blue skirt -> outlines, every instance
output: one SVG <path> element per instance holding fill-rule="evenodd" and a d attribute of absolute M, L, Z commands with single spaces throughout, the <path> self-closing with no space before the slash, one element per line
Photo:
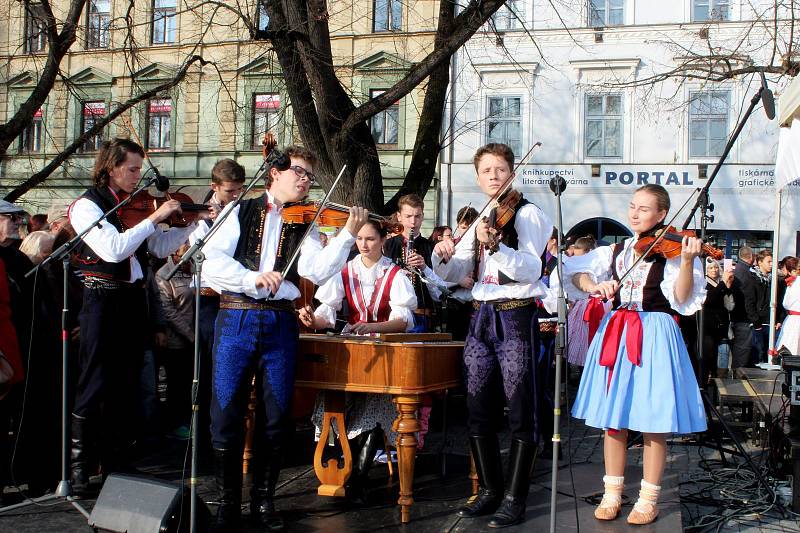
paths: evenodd
<path fill-rule="evenodd" d="M 609 368 L 599 365 L 603 338 L 609 321 L 616 311 L 605 316 L 589 348 L 581 381 L 572 411 L 574 417 L 585 420 L 586 425 L 603 429 L 628 429 L 649 433 L 685 433 L 704 432 L 707 428 L 705 412 L 697 383 L 681 333 L 674 319 L 666 313 L 654 312 L 639 312 L 642 325 L 642 346 L 641 367 L 628 361 L 624 330 L 621 340 L 610 383 L 608 379 Z"/>

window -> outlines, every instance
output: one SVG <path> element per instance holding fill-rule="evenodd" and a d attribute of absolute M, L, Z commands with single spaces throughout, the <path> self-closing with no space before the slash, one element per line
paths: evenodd
<path fill-rule="evenodd" d="M 108 48 L 110 40 L 110 0 L 88 0 L 87 35 L 87 40 L 86 47 L 90 49 L 95 48 Z"/>
<path fill-rule="evenodd" d="M 520 21 L 522 18 L 522 7 L 521 0 L 507 0 L 492 16 L 492 21 L 495 29 L 500 31 L 517 29 L 521 26 Z"/>
<path fill-rule="evenodd" d="M 398 144 L 399 102 L 394 102 L 391 106 L 370 118 L 370 125 L 373 138 L 376 144 L 383 145 Z M 370 98 L 373 99 L 383 94 L 384 90 L 370 90 Z"/>
<path fill-rule="evenodd" d="M 401 12 L 402 6 L 400 0 L 374 0 L 374 11 L 373 32 L 398 31 L 401 29 L 402 14 Z"/>
<path fill-rule="evenodd" d="M 81 134 L 86 132 L 105 116 L 106 112 L 106 106 L 105 102 L 99 101 L 92 101 L 82 103 L 81 124 Z M 81 148 L 83 152 L 93 152 L 99 150 L 101 144 L 103 140 L 103 134 L 101 132 L 92 136 L 85 142 Z"/>
<path fill-rule="evenodd" d="M 30 125 L 25 129 L 20 137 L 20 143 L 19 148 L 20 152 L 40 152 L 42 148 L 43 130 L 43 114 L 41 108 L 35 112 Z"/>
<path fill-rule="evenodd" d="M 176 0 L 154 0 L 153 9 L 153 20 L 152 43 L 155 44 L 175 43 L 176 19 Z"/>
<path fill-rule="evenodd" d="M 689 107 L 690 116 L 689 133 L 689 157 L 708 157 L 721 155 L 727 142 L 728 124 L 729 91 L 710 91 L 691 93 Z"/>
<path fill-rule="evenodd" d="M 261 0 L 258 2 L 257 15 L 257 29 L 260 33 L 266 31 L 269 24 L 269 16 L 267 11 L 266 6 L 265 0 Z"/>
<path fill-rule="evenodd" d="M 624 0 L 590 0 L 589 9 L 589 27 L 600 27 L 624 25 Z"/>
<path fill-rule="evenodd" d="M 25 26 L 25 51 L 28 53 L 38 53 L 43 52 L 46 44 L 46 24 L 41 12 L 41 7 L 37 4 L 32 4 L 26 9 Z"/>
<path fill-rule="evenodd" d="M 622 96 L 618 94 L 587 94 L 585 101 L 585 157 L 622 157 Z"/>
<path fill-rule="evenodd" d="M 275 135 L 277 141 L 277 125 L 280 108 L 280 95 L 273 93 L 255 94 L 253 100 L 253 110 L 252 147 L 255 149 L 261 149 L 265 133 L 271 132 Z"/>
<path fill-rule="evenodd" d="M 147 135 L 147 148 L 151 150 L 166 150 L 170 148 L 170 137 L 171 115 L 172 107 L 170 98 L 165 99 L 156 99 L 148 101 L 147 116 L 147 122 L 148 126 Z"/>
<path fill-rule="evenodd" d="M 725 21 L 729 20 L 730 14 L 730 0 L 693 0 L 693 21 Z"/>
<path fill-rule="evenodd" d="M 516 154 L 521 153 L 522 144 L 521 103 L 521 97 L 511 97 L 499 96 L 497 97 L 489 97 L 488 106 L 489 110 L 488 117 L 488 125 L 487 142 L 500 143 L 508 144 Z"/>

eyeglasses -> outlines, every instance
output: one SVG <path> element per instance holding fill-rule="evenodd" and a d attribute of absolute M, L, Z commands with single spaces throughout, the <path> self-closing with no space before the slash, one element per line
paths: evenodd
<path fill-rule="evenodd" d="M 303 167 L 296 165 L 294 165 L 289 167 L 296 175 L 299 179 L 306 178 L 312 185 L 316 180 L 316 175 L 312 172 L 309 171 Z"/>
<path fill-rule="evenodd" d="M 0 213 L 0 215 L 1 215 L 10 219 L 14 222 L 20 223 L 25 223 L 27 219 L 26 215 L 15 213 Z"/>

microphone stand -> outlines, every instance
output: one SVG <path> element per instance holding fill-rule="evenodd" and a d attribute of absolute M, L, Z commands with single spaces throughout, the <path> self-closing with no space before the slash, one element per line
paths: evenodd
<path fill-rule="evenodd" d="M 166 280 L 171 280 L 185 262 L 191 261 L 192 265 L 191 269 L 195 288 L 195 307 L 193 365 L 193 373 L 191 393 L 192 412 L 190 425 L 191 429 L 190 490 L 190 509 L 189 532 L 193 533 L 197 532 L 197 511 L 196 507 L 198 478 L 197 472 L 199 433 L 199 403 L 198 399 L 200 367 L 200 294 L 202 275 L 202 265 L 205 259 L 202 249 L 208 241 L 219 229 L 227 218 L 272 166 L 272 160 L 265 159 L 258 171 L 243 192 L 223 210 L 204 237 L 199 237 L 166 275 Z"/>
<path fill-rule="evenodd" d="M 157 182 L 159 176 L 154 176 L 138 188 L 131 194 L 101 216 L 85 229 L 55 250 L 46 259 L 25 274 L 26 278 L 36 273 L 46 265 L 57 260 L 62 260 L 63 282 L 62 288 L 63 304 L 61 315 L 62 361 L 62 373 L 61 394 L 62 404 L 61 421 L 62 425 L 61 444 L 61 457 L 62 461 L 61 478 L 54 493 L 12 505 L 0 508 L 0 513 L 59 498 L 63 498 L 72 505 L 88 520 L 91 515 L 72 496 L 72 488 L 69 471 L 70 466 L 68 444 L 70 439 L 68 381 L 69 355 L 69 333 L 67 323 L 69 312 L 68 290 L 69 280 L 70 252 L 86 234 L 96 227 L 101 227 L 102 223 L 108 216 L 129 203 L 140 192 Z"/>
<path fill-rule="evenodd" d="M 557 261 L 557 271 L 559 279 L 557 302 L 558 315 L 554 354 L 555 362 L 555 384 L 553 414 L 552 458 L 551 479 L 550 524 L 550 533 L 556 533 L 556 510 L 558 471 L 558 461 L 561 438 L 559 431 L 561 411 L 561 387 L 562 359 L 566 345 L 566 328 L 567 306 L 564 289 L 562 268 L 563 264 L 563 254 L 566 248 L 566 244 L 562 239 L 563 228 L 561 196 L 566 187 L 566 182 L 562 176 L 558 175 L 551 179 L 550 187 L 556 197 L 556 208 L 557 244 L 558 248 Z"/>

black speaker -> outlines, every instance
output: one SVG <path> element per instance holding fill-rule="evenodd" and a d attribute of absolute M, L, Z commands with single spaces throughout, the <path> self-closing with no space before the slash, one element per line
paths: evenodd
<path fill-rule="evenodd" d="M 118 533 L 176 533 L 180 531 L 188 531 L 190 519 L 189 491 L 182 486 L 141 476 L 113 474 L 106 479 L 89 519 L 89 526 L 96 529 Z M 206 531 L 208 524 L 208 511 L 204 503 L 198 499 L 196 517 L 199 531 Z"/>

